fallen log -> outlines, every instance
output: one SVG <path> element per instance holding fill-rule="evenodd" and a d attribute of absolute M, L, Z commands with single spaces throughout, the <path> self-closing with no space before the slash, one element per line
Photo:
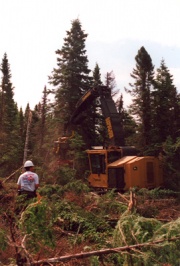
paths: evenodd
<path fill-rule="evenodd" d="M 152 242 L 143 243 L 134 245 L 127 246 L 114 248 L 104 249 L 96 251 L 85 252 L 74 254 L 67 255 L 55 258 L 45 259 L 44 259 L 37 261 L 33 261 L 31 264 L 31 266 L 35 266 L 45 264 L 45 263 L 52 264 L 60 262 L 65 262 L 69 261 L 73 259 L 84 259 L 93 256 L 97 256 L 106 255 L 112 253 L 128 252 L 128 251 L 136 249 L 140 249 L 144 247 L 156 246 L 158 244 L 168 241 L 168 242 L 178 240 L 176 239 L 180 239 L 180 237 L 173 237 L 175 238 L 157 240 Z"/>

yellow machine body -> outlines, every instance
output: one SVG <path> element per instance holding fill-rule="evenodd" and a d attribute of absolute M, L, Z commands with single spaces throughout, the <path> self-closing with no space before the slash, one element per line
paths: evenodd
<path fill-rule="evenodd" d="M 147 156 L 143 157 L 138 157 L 128 162 L 125 166 L 125 181 L 126 185 L 125 188 L 127 189 L 131 187 L 148 188 L 162 187 L 163 185 L 163 173 L 162 162 L 156 157 L 150 156 Z"/>
<path fill-rule="evenodd" d="M 103 116 L 105 120 L 109 139 L 105 145 L 105 147 L 92 147 L 92 149 L 87 151 L 89 160 L 90 174 L 88 180 L 91 187 L 96 188 L 126 190 L 132 187 L 147 188 L 159 187 L 163 185 L 162 165 L 160 160 L 156 157 L 150 156 L 141 157 L 137 156 L 138 152 L 135 147 L 125 145 L 125 139 L 123 127 L 123 118 L 117 110 L 116 105 L 111 94 L 111 89 L 107 86 L 97 86 L 89 90 L 80 98 L 75 107 L 75 110 L 70 119 L 70 124 L 76 125 L 80 125 L 87 115 L 86 109 L 98 98 Z M 61 137 L 55 144 L 54 152 L 64 161 L 70 155 L 68 143 L 69 137 Z"/>
<path fill-rule="evenodd" d="M 145 188 L 152 188 L 159 187 L 163 185 L 163 178 L 162 163 L 157 157 L 149 156 L 140 157 L 136 156 L 122 156 L 122 149 L 116 149 L 116 151 L 108 149 L 102 149 L 96 150 L 89 150 L 87 151 L 89 159 L 90 170 L 90 174 L 88 180 L 91 187 L 96 188 L 112 189 L 113 188 L 119 190 L 127 190 L 132 187 Z"/>

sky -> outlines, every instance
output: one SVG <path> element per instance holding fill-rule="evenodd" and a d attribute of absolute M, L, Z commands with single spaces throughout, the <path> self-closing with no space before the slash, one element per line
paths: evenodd
<path fill-rule="evenodd" d="M 143 46 L 149 54 L 156 69 L 160 66 L 161 59 L 164 59 L 165 63 L 174 79 L 174 84 L 179 92 L 180 92 L 180 10 L 180 0 L 68 0 L 0 0 L 0 64 L 6 52 L 9 61 L 12 78 L 11 78 L 14 88 L 14 99 L 18 106 L 24 108 L 29 104 L 31 109 L 42 100 L 44 85 L 49 89 L 48 77 L 57 66 L 57 57 L 55 51 L 62 48 L 66 35 L 66 31 L 70 30 L 74 19 L 79 19 L 82 25 L 82 29 L 88 36 L 85 43 L 89 62 L 88 66 L 93 72 L 96 62 L 100 68 L 102 81 L 104 81 L 106 73 L 113 71 L 116 81 L 117 87 L 123 95 L 125 105 L 130 104 L 130 96 L 124 92 L 124 87 L 128 87 L 129 82 L 132 82 L 130 74 L 135 66 L 135 57 L 139 49 Z"/>

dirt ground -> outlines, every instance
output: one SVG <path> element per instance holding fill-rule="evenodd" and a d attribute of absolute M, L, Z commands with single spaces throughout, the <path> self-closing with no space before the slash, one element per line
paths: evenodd
<path fill-rule="evenodd" d="M 137 205 L 138 212 L 142 215 L 146 215 L 146 217 L 153 217 L 163 222 L 170 222 L 170 221 L 178 219 L 180 216 L 180 200 L 173 198 L 166 198 L 168 199 L 145 200 L 143 204 L 141 204 Z"/>

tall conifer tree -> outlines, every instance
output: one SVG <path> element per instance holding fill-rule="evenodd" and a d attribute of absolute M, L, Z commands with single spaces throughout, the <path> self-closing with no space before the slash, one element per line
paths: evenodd
<path fill-rule="evenodd" d="M 134 80 L 134 83 L 130 85 L 132 89 L 125 90 L 130 93 L 132 97 L 132 104 L 130 107 L 131 113 L 136 116 L 138 122 L 139 128 L 139 143 L 140 147 L 143 151 L 147 150 L 149 145 L 151 142 L 151 110 L 151 90 L 153 82 L 154 74 L 154 67 L 150 56 L 147 52 L 143 45 L 138 51 L 138 53 L 135 58 L 136 62 L 136 68 L 133 69 L 131 76 Z"/>
<path fill-rule="evenodd" d="M 152 122 L 153 126 L 153 142 L 157 152 L 161 151 L 164 159 L 164 175 L 165 185 L 168 189 L 179 190 L 180 184 L 180 166 L 179 162 L 180 154 L 180 148 L 179 144 L 180 134 L 180 99 L 176 88 L 173 83 L 173 77 L 170 72 L 165 63 L 164 59 L 162 59 L 159 67 L 157 70 L 152 100 L 153 98 L 153 118 Z"/>
<path fill-rule="evenodd" d="M 160 66 L 157 70 L 157 72 L 153 94 L 153 114 L 154 142 L 158 143 L 162 143 L 166 141 L 167 137 L 171 137 L 175 142 L 175 140 L 179 133 L 179 121 L 180 117 L 179 108 L 179 100 L 177 90 L 173 83 L 173 78 L 168 69 L 166 65 L 164 60 L 162 60 Z"/>
<path fill-rule="evenodd" d="M 2 78 L 1 89 L 2 87 L 1 94 L 1 127 L 3 130 L 3 131 L 7 133 L 13 130 L 16 120 L 17 111 L 17 107 L 14 101 L 13 96 L 14 96 L 12 83 L 11 82 L 11 75 L 10 66 L 8 61 L 7 54 L 5 53 L 3 58 L 1 66 Z"/>
<path fill-rule="evenodd" d="M 90 138 L 91 136 L 92 142 L 91 140 L 91 145 L 101 145 L 103 144 L 102 129 L 102 114 L 100 109 L 100 105 L 99 101 L 95 100 L 91 107 L 90 109 L 89 107 L 89 119 L 93 120 L 92 121 L 92 131 Z M 97 62 L 93 71 L 93 87 L 97 87 L 102 85 L 100 69 L 100 68 Z"/>
<path fill-rule="evenodd" d="M 0 147 L 1 147 L 0 152 L 1 157 L 0 164 L 5 164 L 7 166 L 2 169 L 3 174 L 7 174 L 7 171 L 13 170 L 19 162 L 18 147 L 20 145 L 19 141 L 18 126 L 18 112 L 17 105 L 14 101 L 13 96 L 14 96 L 13 89 L 14 89 L 11 82 L 11 75 L 10 66 L 8 60 L 7 55 L 5 52 L 0 68 L 2 74 L 0 106 Z"/>
<path fill-rule="evenodd" d="M 65 132 L 70 118 L 75 109 L 75 105 L 80 98 L 90 87 L 91 83 L 91 79 L 89 76 L 90 71 L 88 67 L 88 60 L 86 55 L 85 42 L 87 35 L 82 29 L 79 19 L 72 20 L 72 26 L 70 30 L 71 31 L 67 31 L 67 35 L 64 39 L 64 44 L 61 49 L 56 51 L 57 57 L 57 68 L 53 68 L 52 74 L 49 78 L 50 84 L 55 85 L 55 94 L 56 104 L 55 111 L 58 116 L 60 122 L 64 124 L 64 130 Z"/>

